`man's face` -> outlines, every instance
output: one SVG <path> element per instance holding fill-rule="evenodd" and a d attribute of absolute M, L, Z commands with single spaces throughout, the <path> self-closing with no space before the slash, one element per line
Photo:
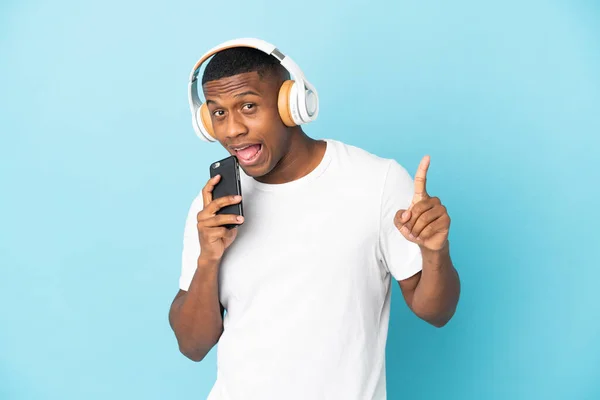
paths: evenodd
<path fill-rule="evenodd" d="M 215 137 L 232 155 L 236 155 L 244 171 L 250 176 L 259 177 L 266 175 L 274 168 L 286 152 L 289 145 L 287 130 L 278 113 L 278 91 L 282 80 L 274 76 L 268 76 L 260 78 L 257 72 L 248 72 L 204 83 L 203 89 L 208 109 L 210 113 Z"/>

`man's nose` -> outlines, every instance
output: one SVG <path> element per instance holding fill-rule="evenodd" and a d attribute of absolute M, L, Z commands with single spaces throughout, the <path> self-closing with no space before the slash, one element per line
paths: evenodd
<path fill-rule="evenodd" d="M 239 136 L 247 133 L 247 126 L 243 123 L 242 118 L 234 113 L 231 113 L 227 120 L 226 135 L 228 139 L 233 139 Z"/>

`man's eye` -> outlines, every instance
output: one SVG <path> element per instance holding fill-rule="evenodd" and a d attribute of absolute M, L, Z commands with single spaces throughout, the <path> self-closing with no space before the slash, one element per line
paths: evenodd
<path fill-rule="evenodd" d="M 222 116 L 224 112 L 223 110 L 217 110 L 213 112 L 213 115 L 218 116 Z"/>
<path fill-rule="evenodd" d="M 243 106 L 247 109 L 252 109 L 254 106 L 254 104 L 250 103 L 246 104 Z"/>

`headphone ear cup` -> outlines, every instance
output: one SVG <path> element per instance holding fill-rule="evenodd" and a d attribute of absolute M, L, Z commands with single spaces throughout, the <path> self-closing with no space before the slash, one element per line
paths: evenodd
<path fill-rule="evenodd" d="M 284 124 L 289 127 L 292 127 L 298 125 L 293 121 L 292 115 L 290 95 L 292 92 L 292 88 L 296 82 L 292 80 L 286 80 L 281 86 L 278 97 L 278 108 L 279 114 Z"/>
<path fill-rule="evenodd" d="M 199 117 L 198 119 L 199 123 L 205 132 L 206 131 L 213 139 L 217 139 L 215 137 L 209 110 L 205 103 L 203 103 L 200 108 L 198 114 L 199 112 Z"/>

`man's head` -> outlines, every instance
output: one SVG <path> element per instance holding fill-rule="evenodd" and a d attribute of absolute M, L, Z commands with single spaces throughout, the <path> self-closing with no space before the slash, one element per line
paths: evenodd
<path fill-rule="evenodd" d="M 266 175 L 276 166 L 289 149 L 292 128 L 286 126 L 279 115 L 278 106 L 279 90 L 283 82 L 289 78 L 289 73 L 275 58 L 259 50 L 246 47 L 237 47 L 224 50 L 214 55 L 207 65 L 202 80 L 204 96 L 210 114 L 215 137 L 231 154 L 235 154 L 246 173 L 255 177 Z"/>

